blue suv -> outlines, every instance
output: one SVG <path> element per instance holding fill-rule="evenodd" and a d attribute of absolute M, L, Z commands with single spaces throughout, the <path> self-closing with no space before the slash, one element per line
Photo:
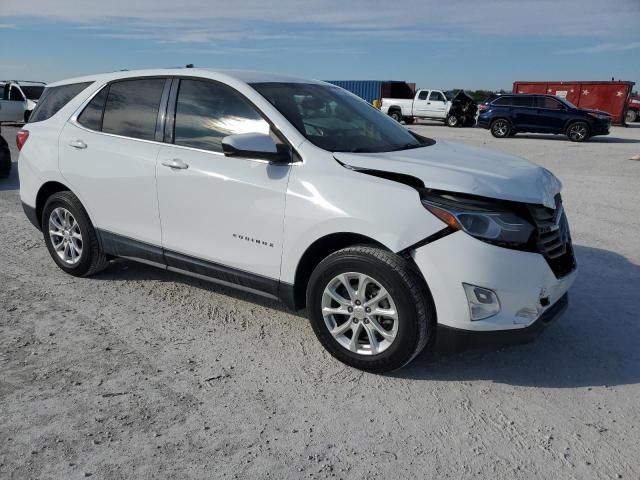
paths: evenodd
<path fill-rule="evenodd" d="M 564 134 L 573 142 L 582 142 L 595 135 L 608 135 L 611 123 L 611 115 L 605 112 L 594 110 L 580 109 L 565 99 L 550 95 L 522 94 L 507 94 L 498 96 L 492 96 L 479 106 L 478 126 L 489 129 L 494 137 L 501 138 L 512 136 L 521 132 Z"/>

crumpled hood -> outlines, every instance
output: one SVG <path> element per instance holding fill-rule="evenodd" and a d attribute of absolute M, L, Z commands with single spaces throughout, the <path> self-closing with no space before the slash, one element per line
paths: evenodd
<path fill-rule="evenodd" d="M 532 163 L 525 159 L 491 150 L 440 140 L 431 146 L 394 152 L 376 153 L 355 153 L 335 152 L 334 157 L 340 162 L 356 169 L 367 169 L 411 175 L 423 181 L 424 185 L 428 188 L 458 193 L 463 193 L 503 200 L 544 205 L 550 208 L 555 208 L 554 196 L 561 191 L 561 182 L 548 170 Z"/>

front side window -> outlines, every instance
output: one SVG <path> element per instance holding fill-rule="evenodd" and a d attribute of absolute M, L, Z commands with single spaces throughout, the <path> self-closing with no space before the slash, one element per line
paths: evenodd
<path fill-rule="evenodd" d="M 49 119 L 65 106 L 65 105 L 94 82 L 84 82 L 82 83 L 70 84 L 53 87 L 47 87 L 44 91 L 28 122 L 32 123 Z"/>
<path fill-rule="evenodd" d="M 19 88 L 14 85 L 12 85 L 10 90 L 9 99 L 11 101 L 24 101 L 24 97 L 22 93 Z"/>
<path fill-rule="evenodd" d="M 431 101 L 440 101 L 445 102 L 446 100 L 443 94 L 439 92 L 431 92 L 429 99 Z"/>
<path fill-rule="evenodd" d="M 228 135 L 246 133 L 260 133 L 269 134 L 270 126 L 262 117 L 258 111 L 241 95 L 230 87 L 217 83 L 206 81 L 183 79 L 180 83 L 177 98 L 174 137 L 174 144 L 222 153 L 222 139 Z"/>
<path fill-rule="evenodd" d="M 151 78 L 149 79 L 137 79 L 113 82 L 110 86 L 104 110 L 102 125 L 102 132 L 147 140 L 154 140 L 160 102 L 165 84 L 165 78 Z"/>
<path fill-rule="evenodd" d="M 274 82 L 250 84 L 253 88 L 275 107 L 301 134 L 316 146 L 332 152 L 384 152 L 402 150 L 432 144 L 428 142 L 423 143 L 397 122 L 359 98 L 338 87 L 321 84 Z"/>
<path fill-rule="evenodd" d="M 538 104 L 539 108 L 549 109 L 554 110 L 563 110 L 564 108 L 562 104 L 557 100 L 551 97 L 538 97 Z"/>

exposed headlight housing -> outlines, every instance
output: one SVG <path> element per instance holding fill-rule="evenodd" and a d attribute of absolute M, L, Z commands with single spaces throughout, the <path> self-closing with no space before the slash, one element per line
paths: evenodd
<path fill-rule="evenodd" d="M 471 321 L 476 321 L 485 319 L 495 315 L 500 312 L 501 308 L 499 300 L 495 292 L 489 289 L 465 283 L 462 283 L 466 295 L 469 307 Z"/>
<path fill-rule="evenodd" d="M 486 242 L 500 245 L 517 247 L 526 245 L 529 241 L 534 230 L 534 226 L 515 212 L 510 210 L 498 201 L 494 202 L 482 199 L 467 199 L 457 198 L 453 195 L 443 194 L 436 194 L 432 192 L 422 192 L 422 205 L 451 228 L 457 230 L 462 230 L 474 237 Z"/>

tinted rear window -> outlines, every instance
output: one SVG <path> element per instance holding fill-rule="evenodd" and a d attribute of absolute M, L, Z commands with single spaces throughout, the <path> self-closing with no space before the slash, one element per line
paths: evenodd
<path fill-rule="evenodd" d="M 103 132 L 141 139 L 154 140 L 156 125 L 160 103 L 165 83 L 165 78 L 155 78 L 153 79 L 142 79 L 119 81 L 111 84 L 105 106 L 102 125 Z"/>
<path fill-rule="evenodd" d="M 102 120 L 105 102 L 110 87 L 105 87 L 90 101 L 78 118 L 78 123 L 90 129 L 98 131 L 102 130 Z"/>
<path fill-rule="evenodd" d="M 55 87 L 47 87 L 44 91 L 37 105 L 29 119 L 29 123 L 32 123 L 46 120 L 52 117 L 70 101 L 94 82 L 84 82 L 82 83 L 69 84 Z"/>

